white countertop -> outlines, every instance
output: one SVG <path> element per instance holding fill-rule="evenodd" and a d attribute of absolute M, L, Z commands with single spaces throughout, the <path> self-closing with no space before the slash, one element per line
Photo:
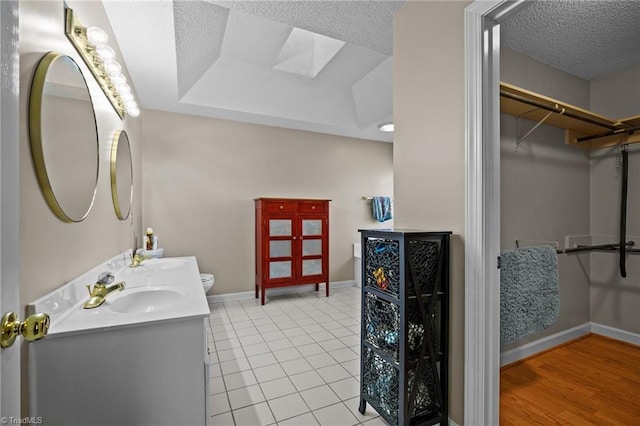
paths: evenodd
<path fill-rule="evenodd" d="M 129 267 L 130 251 L 127 251 L 77 278 L 28 306 L 29 312 L 44 312 L 50 315 L 51 321 L 47 339 L 63 336 L 93 332 L 116 328 L 133 327 L 161 321 L 176 321 L 200 317 L 204 318 L 210 315 L 209 307 L 202 285 L 196 257 L 162 258 L 144 261 L 139 267 L 133 268 Z M 113 284 L 123 281 L 127 284 L 124 290 L 115 292 L 109 295 L 101 306 L 91 309 L 83 309 L 82 305 L 88 300 L 89 294 L 86 288 L 87 284 L 94 284 L 99 273 L 107 270 L 116 276 Z M 153 296 L 159 295 L 158 303 L 153 302 Z M 143 306 L 135 304 L 141 302 Z"/>

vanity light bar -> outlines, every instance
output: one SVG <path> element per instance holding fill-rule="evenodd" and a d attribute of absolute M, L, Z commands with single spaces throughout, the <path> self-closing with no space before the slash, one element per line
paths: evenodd
<path fill-rule="evenodd" d="M 138 117 L 140 111 L 125 77 L 122 73 L 122 68 L 115 58 L 115 51 L 107 45 L 108 37 L 104 31 L 97 27 L 83 27 L 71 8 L 65 7 L 65 33 L 88 67 L 120 118 L 124 118 L 125 113 L 133 117 Z"/>

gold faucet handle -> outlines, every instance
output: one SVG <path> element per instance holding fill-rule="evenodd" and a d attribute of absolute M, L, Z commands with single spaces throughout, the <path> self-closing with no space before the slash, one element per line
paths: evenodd
<path fill-rule="evenodd" d="M 86 285 L 86 287 L 89 293 L 90 297 L 92 296 L 92 292 L 91 285 Z"/>

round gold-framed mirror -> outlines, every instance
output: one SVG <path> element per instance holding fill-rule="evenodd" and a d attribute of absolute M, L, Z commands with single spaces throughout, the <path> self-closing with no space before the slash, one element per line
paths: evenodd
<path fill-rule="evenodd" d="M 29 129 L 31 153 L 39 186 L 50 209 L 60 220 L 69 223 L 82 221 L 87 217 L 94 203 L 97 190 L 99 163 L 99 147 L 97 127 L 94 109 L 88 86 L 78 65 L 71 57 L 55 52 L 50 52 L 42 58 L 37 67 L 32 84 L 29 102 Z"/>
<path fill-rule="evenodd" d="M 133 165 L 130 145 L 127 133 L 123 130 L 120 130 L 115 133 L 112 143 L 110 165 L 111 187 L 112 198 L 116 216 L 121 220 L 126 220 L 130 214 L 133 195 Z"/>

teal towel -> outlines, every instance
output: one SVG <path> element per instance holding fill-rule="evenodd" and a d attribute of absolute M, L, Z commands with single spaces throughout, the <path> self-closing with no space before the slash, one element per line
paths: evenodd
<path fill-rule="evenodd" d="M 513 342 L 544 330 L 553 324 L 558 318 L 560 305 L 559 296 L 559 280 L 557 254 L 556 250 L 549 246 L 535 246 L 501 252 L 500 260 L 501 282 L 500 301 L 500 334 L 502 342 Z"/>
<path fill-rule="evenodd" d="M 391 197 L 375 196 L 377 197 L 372 197 L 372 209 L 373 217 L 379 222 L 384 222 L 388 220 L 392 219 Z"/>

